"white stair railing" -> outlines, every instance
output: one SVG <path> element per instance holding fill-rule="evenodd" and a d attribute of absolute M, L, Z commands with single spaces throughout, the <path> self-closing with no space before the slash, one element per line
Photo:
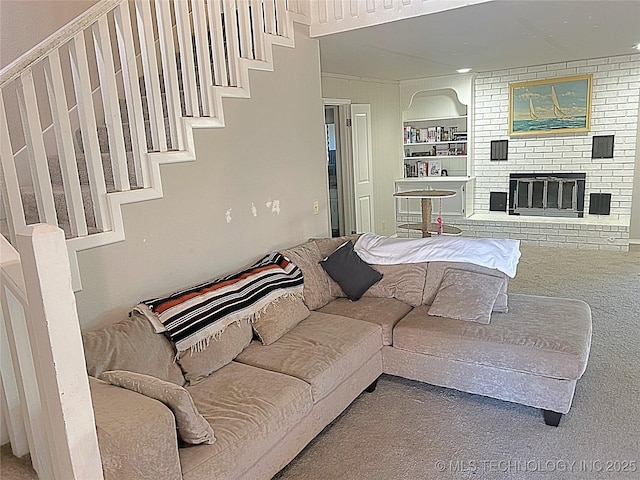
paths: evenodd
<path fill-rule="evenodd" d="M 102 479 L 102 469 L 78 320 L 63 230 L 45 224 L 38 224 L 25 229 L 16 236 L 21 255 L 0 235 L 0 294 L 2 308 L 0 312 L 0 368 L 3 420 L 8 428 L 13 453 L 18 457 L 30 453 L 33 466 L 41 479 Z"/>
<path fill-rule="evenodd" d="M 14 245 L 16 233 L 26 225 L 42 222 L 61 227 L 68 239 L 75 289 L 81 288 L 74 252 L 124 239 L 120 205 L 163 196 L 157 164 L 195 159 L 191 128 L 224 126 L 221 97 L 225 96 L 248 97 L 248 69 L 272 70 L 272 44 L 292 46 L 292 25 L 285 0 L 103 0 L 11 64 L 0 71 L 0 142 L 2 199 L 8 226 L 7 236 Z"/>

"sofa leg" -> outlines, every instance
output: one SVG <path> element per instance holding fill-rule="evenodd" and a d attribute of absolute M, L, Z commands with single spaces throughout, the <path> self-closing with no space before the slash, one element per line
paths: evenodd
<path fill-rule="evenodd" d="M 365 390 L 367 393 L 371 393 L 374 392 L 377 386 L 378 379 L 376 379 L 373 383 L 368 386 Z"/>
<path fill-rule="evenodd" d="M 546 424 L 547 425 L 556 427 L 558 426 L 563 415 L 564 414 L 548 410 L 542 409 L 544 420 Z"/>

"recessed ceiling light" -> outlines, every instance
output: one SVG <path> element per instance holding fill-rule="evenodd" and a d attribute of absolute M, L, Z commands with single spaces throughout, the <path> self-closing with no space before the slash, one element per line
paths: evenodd
<path fill-rule="evenodd" d="M 456 72 L 461 73 L 468 73 L 473 69 L 469 68 L 460 68 L 456 70 L 458 71 Z"/>

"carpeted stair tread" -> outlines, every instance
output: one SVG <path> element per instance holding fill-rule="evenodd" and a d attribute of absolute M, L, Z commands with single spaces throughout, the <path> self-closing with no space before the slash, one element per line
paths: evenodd
<path fill-rule="evenodd" d="M 57 216 L 58 224 L 65 232 L 66 237 L 71 239 L 71 233 L 69 225 L 69 219 L 64 188 L 62 185 L 54 185 L 52 188 L 55 208 Z M 25 215 L 26 225 L 40 223 L 35 194 L 33 186 L 22 186 L 20 189 Z M 92 206 L 91 192 L 88 185 L 81 185 L 81 189 L 85 216 L 88 228 L 97 231 L 95 221 L 95 217 Z"/>
<path fill-rule="evenodd" d="M 102 153 L 109 153 L 109 142 L 107 126 L 103 124 L 97 126 L 99 146 Z M 125 148 L 128 152 L 132 150 L 131 135 L 130 127 L 128 122 L 122 122 Z M 148 151 L 153 151 L 153 147 L 150 123 L 148 119 L 145 119 L 144 125 L 146 137 L 147 147 Z M 76 148 L 78 152 L 83 153 L 84 151 L 82 137 L 82 133 L 79 128 L 75 133 Z M 170 138 L 170 127 L 169 120 L 166 116 L 164 119 L 165 127 L 165 133 L 169 150 L 172 149 Z"/>
<path fill-rule="evenodd" d="M 109 153 L 102 153 L 102 163 L 106 186 L 108 192 L 116 191 L 115 189 L 111 161 L 111 157 Z M 56 155 L 52 155 L 48 157 L 49 172 L 53 185 L 63 185 L 60 164 Z M 85 156 L 81 153 L 76 153 L 79 179 L 81 185 L 89 185 L 89 181 Z M 127 152 L 127 164 L 129 181 L 132 188 L 138 184 L 135 176 L 135 166 L 133 152 Z"/>

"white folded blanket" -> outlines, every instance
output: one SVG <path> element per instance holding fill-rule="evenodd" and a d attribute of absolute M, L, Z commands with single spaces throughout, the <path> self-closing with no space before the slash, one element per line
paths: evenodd
<path fill-rule="evenodd" d="M 428 262 L 432 261 L 465 262 L 499 270 L 512 278 L 515 277 L 517 265 L 521 254 L 519 249 L 520 241 L 507 239 L 454 237 L 446 236 L 435 236 L 419 239 L 391 238 L 369 233 L 360 236 L 355 245 L 354 250 L 364 261 L 370 264 L 395 264 Z"/>

